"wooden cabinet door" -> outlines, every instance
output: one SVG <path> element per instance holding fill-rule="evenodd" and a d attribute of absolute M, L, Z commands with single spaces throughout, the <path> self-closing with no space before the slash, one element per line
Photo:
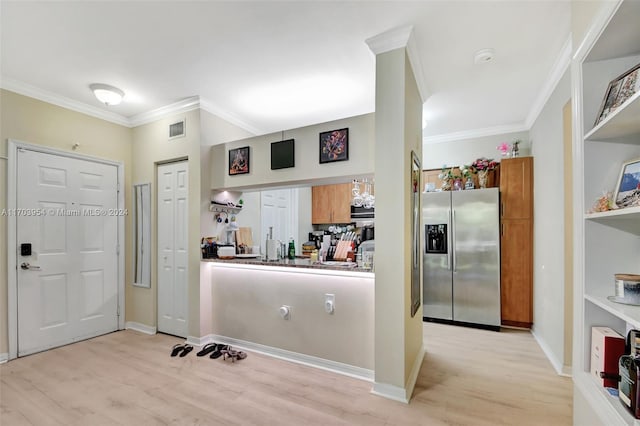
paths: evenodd
<path fill-rule="evenodd" d="M 504 159 L 501 161 L 500 172 L 500 186 L 502 209 L 502 213 L 501 217 L 505 219 L 532 218 L 533 212 L 533 157 L 517 157 L 519 158 Z"/>
<path fill-rule="evenodd" d="M 352 184 L 350 183 L 341 184 L 331 185 L 333 188 L 333 201 L 332 208 L 333 214 L 332 219 L 332 223 L 351 223 L 351 214 Z"/>
<path fill-rule="evenodd" d="M 532 221 L 528 219 L 504 219 L 501 224 L 501 312 L 502 324 L 521 327 L 530 327 L 532 323 L 532 273 L 533 263 L 532 242 L 533 236 Z"/>
<path fill-rule="evenodd" d="M 332 185 L 325 185 L 321 186 L 312 186 L 312 224 L 323 224 L 332 223 L 331 218 L 332 213 L 333 195 L 334 191 L 333 190 Z"/>

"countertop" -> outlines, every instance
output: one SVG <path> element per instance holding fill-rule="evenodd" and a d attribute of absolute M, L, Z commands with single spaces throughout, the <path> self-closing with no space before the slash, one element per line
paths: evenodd
<path fill-rule="evenodd" d="M 307 258 L 286 259 L 274 261 L 267 261 L 260 258 L 237 258 L 233 259 L 202 259 L 202 262 L 223 263 L 231 264 L 285 267 L 301 268 L 343 271 L 356 272 L 373 273 L 371 269 L 354 266 L 350 266 L 351 262 L 328 262 L 326 263 L 312 262 Z"/>

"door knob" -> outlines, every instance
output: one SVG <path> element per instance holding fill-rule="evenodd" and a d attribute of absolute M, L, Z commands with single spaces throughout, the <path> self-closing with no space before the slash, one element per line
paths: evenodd
<path fill-rule="evenodd" d="M 21 269 L 26 270 L 41 270 L 41 266 L 31 265 L 27 262 L 23 262 L 21 265 Z"/>

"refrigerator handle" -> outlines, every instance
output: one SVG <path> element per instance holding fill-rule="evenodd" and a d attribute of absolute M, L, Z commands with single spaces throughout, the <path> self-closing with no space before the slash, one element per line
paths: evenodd
<path fill-rule="evenodd" d="M 452 249 L 453 251 L 452 243 L 452 233 L 451 226 L 447 226 L 447 242 L 448 240 L 447 247 L 448 245 L 447 252 L 447 268 L 448 270 L 452 270 Z M 449 224 L 451 224 L 451 218 L 452 210 L 448 208 L 448 215 L 447 213 Z"/>
<path fill-rule="evenodd" d="M 456 255 L 455 232 L 455 209 L 451 209 L 450 217 L 451 223 L 450 229 L 451 234 L 450 241 L 450 257 L 452 260 L 449 268 L 456 272 Z"/>

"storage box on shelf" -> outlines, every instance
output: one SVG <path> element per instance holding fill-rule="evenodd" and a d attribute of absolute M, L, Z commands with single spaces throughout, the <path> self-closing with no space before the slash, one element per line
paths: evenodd
<path fill-rule="evenodd" d="M 611 302 L 607 297 L 615 294 L 614 273 L 640 273 L 640 206 L 598 213 L 587 213 L 596 199 L 605 192 L 614 190 L 623 163 L 634 158 L 640 158 L 640 93 L 634 94 L 594 127 L 604 95 L 610 82 L 640 62 L 640 1 L 624 0 L 615 4 L 609 3 L 603 6 L 603 11 L 608 11 L 608 17 L 603 15 L 587 34 L 587 38 L 576 53 L 572 70 L 572 82 L 574 86 L 575 116 L 574 136 L 576 189 L 574 193 L 576 229 L 574 256 L 575 265 L 574 346 L 573 372 L 576 395 L 574 409 L 577 418 L 598 419 L 601 424 L 640 424 L 616 397 L 612 397 L 590 374 L 591 327 L 606 326 L 625 336 L 627 328 L 640 328 L 640 307 Z"/>

